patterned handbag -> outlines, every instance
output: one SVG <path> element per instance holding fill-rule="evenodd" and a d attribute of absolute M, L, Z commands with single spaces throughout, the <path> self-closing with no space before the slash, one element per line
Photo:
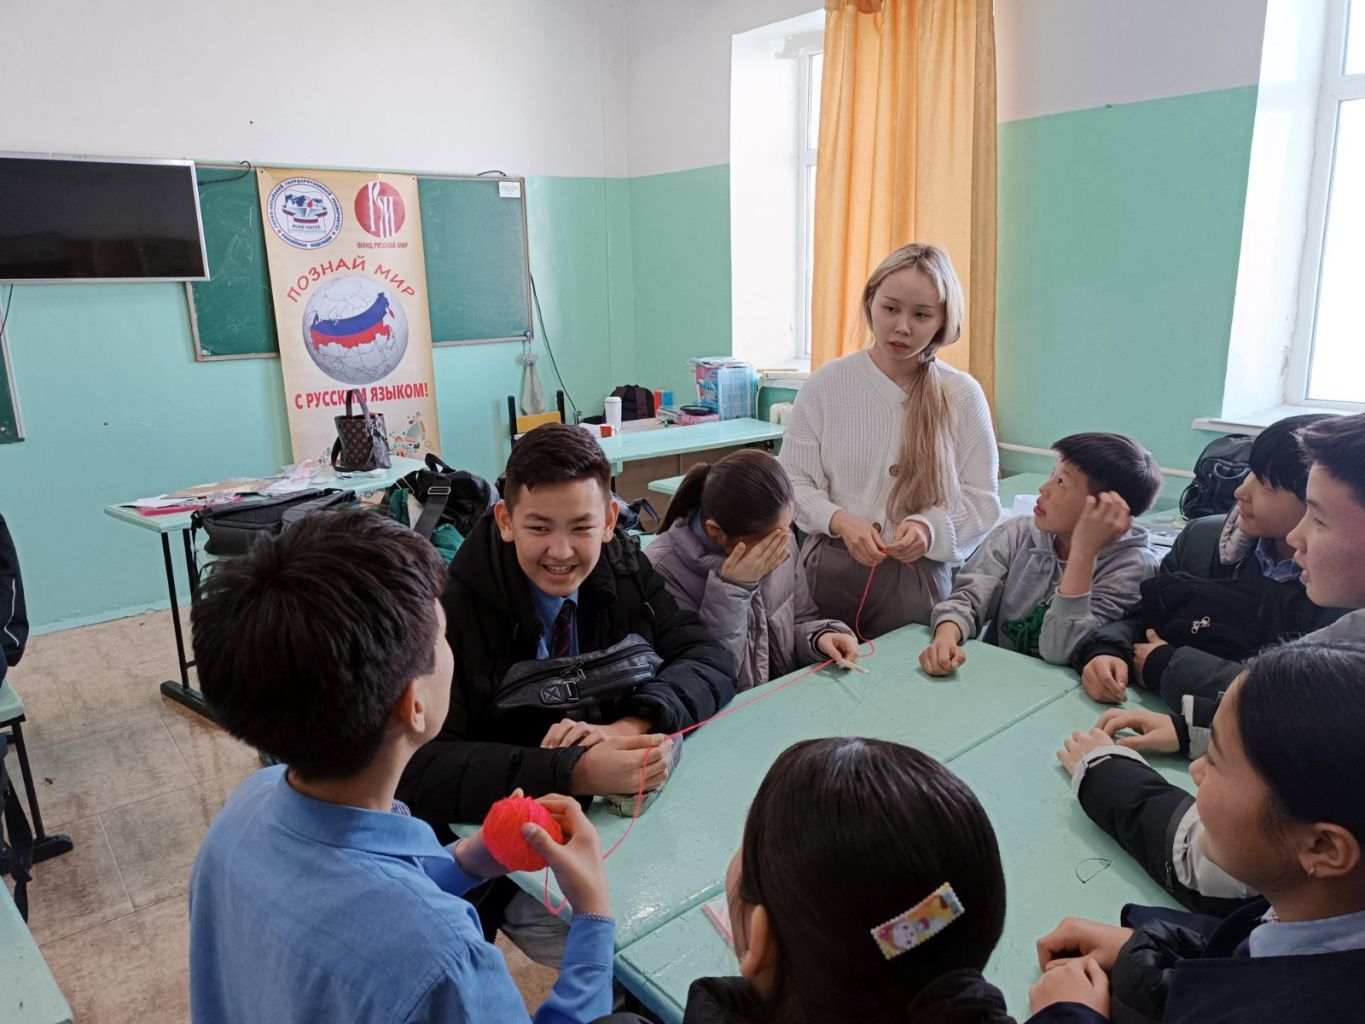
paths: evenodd
<path fill-rule="evenodd" d="M 346 393 L 346 414 L 334 417 L 338 435 L 331 452 L 331 463 L 334 469 L 344 472 L 361 472 L 391 467 L 383 414 L 369 414 L 362 390 L 352 389 Z M 361 415 L 352 415 L 352 395 L 360 403 Z"/>

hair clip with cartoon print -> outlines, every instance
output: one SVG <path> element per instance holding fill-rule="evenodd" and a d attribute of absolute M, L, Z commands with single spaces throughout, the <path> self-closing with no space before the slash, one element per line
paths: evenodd
<path fill-rule="evenodd" d="M 949 883 L 945 883 L 914 907 L 870 930 L 887 961 L 922 944 L 940 932 L 965 912 L 964 907 Z"/>

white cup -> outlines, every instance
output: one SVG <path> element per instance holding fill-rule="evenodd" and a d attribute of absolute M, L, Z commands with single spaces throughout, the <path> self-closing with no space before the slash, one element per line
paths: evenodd
<path fill-rule="evenodd" d="M 622 400 L 618 397 L 606 397 L 605 402 L 605 422 L 616 431 L 620 430 L 622 423 Z"/>

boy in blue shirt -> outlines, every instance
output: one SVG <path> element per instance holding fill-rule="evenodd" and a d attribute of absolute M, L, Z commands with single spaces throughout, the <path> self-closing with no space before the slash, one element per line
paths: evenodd
<path fill-rule="evenodd" d="M 391 520 L 362 511 L 318 513 L 215 568 L 191 616 L 202 692 L 228 732 L 282 760 L 245 781 L 216 818 L 198 854 L 190 886 L 192 1014 L 199 1024 L 324 1021 L 526 1022 L 526 1008 L 499 951 L 485 940 L 476 913 L 460 894 L 506 871 L 489 854 L 479 834 L 444 848 L 431 828 L 393 799 L 399 778 L 414 752 L 441 730 L 447 712 L 453 660 L 440 601 L 446 570 L 429 542 Z M 567 839 L 560 847 L 536 826 L 526 825 L 526 839 L 545 856 L 574 909 L 559 980 L 534 1017 L 539 1022 L 589 1022 L 610 1012 L 614 931 L 599 838 L 574 799 L 547 795 L 541 801 L 560 823 Z"/>

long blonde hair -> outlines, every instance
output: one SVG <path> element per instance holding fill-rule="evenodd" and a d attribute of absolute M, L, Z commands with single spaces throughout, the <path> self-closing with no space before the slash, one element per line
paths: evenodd
<path fill-rule="evenodd" d="M 914 267 L 924 272 L 933 283 L 944 312 L 944 325 L 919 356 L 920 370 L 905 387 L 906 396 L 895 482 L 888 499 L 887 513 L 893 522 L 926 508 L 947 503 L 957 495 L 960 487 L 953 453 L 954 411 L 949 403 L 935 355 L 938 350 L 957 341 L 961 336 L 965 304 L 962 287 L 948 254 L 933 244 L 911 243 L 889 254 L 871 275 L 863 291 L 862 309 L 868 328 L 872 330 L 872 304 L 877 290 L 891 273 Z"/>

